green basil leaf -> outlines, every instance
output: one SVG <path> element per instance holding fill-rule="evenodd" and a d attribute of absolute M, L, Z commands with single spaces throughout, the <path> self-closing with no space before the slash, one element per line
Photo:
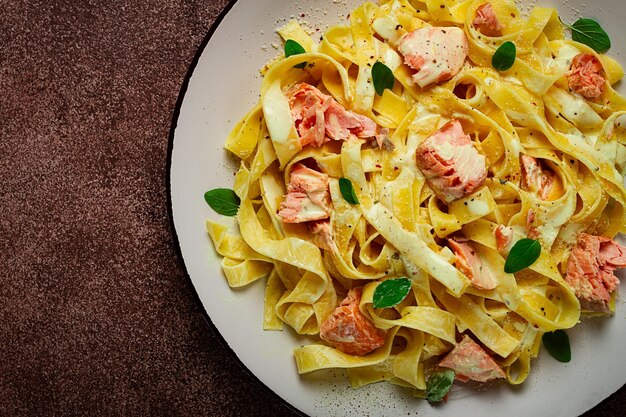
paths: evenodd
<path fill-rule="evenodd" d="M 454 381 L 455 373 L 452 369 L 444 369 L 431 374 L 427 382 L 426 397 L 429 402 L 437 402 L 442 401 L 450 389 Z"/>
<path fill-rule="evenodd" d="M 514 42 L 507 41 L 502 44 L 495 52 L 492 58 L 492 65 L 496 70 L 501 71 L 505 71 L 511 68 L 515 62 L 516 56 L 516 48 Z"/>
<path fill-rule="evenodd" d="M 504 270 L 507 273 L 514 273 L 520 271 L 534 263 L 540 255 L 541 251 L 541 246 L 539 241 L 533 239 L 525 238 L 519 240 L 511 249 L 505 263 Z"/>
<path fill-rule="evenodd" d="M 545 333 L 542 337 L 543 345 L 550 354 L 552 356 L 559 361 L 566 363 L 571 361 L 571 352 L 569 338 L 566 332 L 560 329 L 553 332 Z"/>
<path fill-rule="evenodd" d="M 350 180 L 343 177 L 339 179 L 339 185 L 341 193 L 344 199 L 349 203 L 353 205 L 359 204 L 359 201 L 352 184 Z"/>
<path fill-rule="evenodd" d="M 570 28 L 572 32 L 572 38 L 573 40 L 584 44 L 590 47 L 595 51 L 599 53 L 603 53 L 607 51 L 611 48 L 611 42 L 608 35 L 596 20 L 585 18 L 581 18 L 572 25 L 565 25 Z"/>
<path fill-rule="evenodd" d="M 390 68 L 384 64 L 377 61 L 372 68 L 372 74 L 373 84 L 376 92 L 379 96 L 383 95 L 385 89 L 392 89 L 394 85 L 395 79 L 394 75 Z"/>
<path fill-rule="evenodd" d="M 306 51 L 296 40 L 289 39 L 285 42 L 284 49 L 285 53 L 285 57 L 289 57 L 295 55 L 306 53 Z M 305 62 L 293 66 L 296 68 L 304 68 L 308 64 Z"/>
<path fill-rule="evenodd" d="M 382 282 L 375 289 L 373 296 L 373 308 L 385 308 L 392 307 L 396 305 L 406 298 L 411 288 L 411 281 L 407 278 L 399 278 L 395 279 L 389 279 Z"/>
<path fill-rule="evenodd" d="M 217 188 L 206 192 L 204 195 L 204 199 L 213 210 L 222 215 L 229 216 L 236 216 L 240 203 L 240 199 L 233 190 L 224 188 Z"/>

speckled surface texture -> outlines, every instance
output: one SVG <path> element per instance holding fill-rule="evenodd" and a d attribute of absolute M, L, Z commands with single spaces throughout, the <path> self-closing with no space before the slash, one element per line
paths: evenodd
<path fill-rule="evenodd" d="M 206 321 L 174 245 L 167 207 L 166 185 L 168 136 L 179 89 L 199 45 L 227 1 L 25 0 L 0 0 L 0 323 L 0 416 L 215 416 L 296 416 L 279 399 L 247 374 Z M 622 390 L 585 416 L 625 416 L 626 390 Z"/>

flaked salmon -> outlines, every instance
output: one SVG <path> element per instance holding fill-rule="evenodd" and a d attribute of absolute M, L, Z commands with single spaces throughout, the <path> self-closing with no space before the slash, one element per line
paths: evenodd
<path fill-rule="evenodd" d="M 360 311 L 359 306 L 362 294 L 362 287 L 357 287 L 350 290 L 347 296 L 328 318 L 324 322 L 320 328 L 320 337 L 338 350 L 348 354 L 362 356 L 385 344 L 385 332 L 375 327 L 373 323 Z"/>
<path fill-rule="evenodd" d="M 352 135 L 361 138 L 371 138 L 377 135 L 377 126 L 375 122 L 366 116 L 347 110 L 329 95 L 324 94 L 314 86 L 304 83 L 300 83 L 289 89 L 286 94 L 288 98 L 292 116 L 298 133 L 301 146 L 310 146 L 318 147 L 331 140 L 346 140 Z"/>
<path fill-rule="evenodd" d="M 441 199 L 447 203 L 472 193 L 483 185 L 487 176 L 487 172 L 485 164 L 486 159 L 473 146 L 469 136 L 465 134 L 460 123 L 456 120 L 452 120 L 426 139 L 417 147 L 416 156 L 417 165 L 424 174 L 430 186 Z"/>
<path fill-rule="evenodd" d="M 452 351 L 439 363 L 439 366 L 455 370 L 456 379 L 463 381 L 471 380 L 479 382 L 484 382 L 498 378 L 505 378 L 505 373 L 501 368 L 485 350 L 468 335 L 464 335 L 462 341 L 456 345 Z"/>
<path fill-rule="evenodd" d="M 284 200 L 281 204 L 278 214 L 284 223 L 298 223 L 328 218 L 332 210 L 328 181 L 328 175 L 307 167 L 301 163 L 294 164 L 290 173 L 290 182 L 288 186 L 288 192 Z"/>
<path fill-rule="evenodd" d="M 547 200 L 552 192 L 555 181 L 555 175 L 553 171 L 544 167 L 538 162 L 536 158 L 522 154 L 520 158 L 521 174 L 520 186 L 526 191 L 535 193 L 543 200 Z"/>
<path fill-rule="evenodd" d="M 590 53 L 581 53 L 573 57 L 568 77 L 568 84 L 570 89 L 575 92 L 588 99 L 596 99 L 600 97 L 604 91 L 605 81 L 604 73 L 602 65 L 598 58 L 594 55 Z"/>
<path fill-rule="evenodd" d="M 620 282 L 614 274 L 614 269 L 626 267 L 626 249 L 610 238 L 581 233 L 578 238 L 577 244 L 572 250 L 568 260 L 565 280 L 574 291 L 584 309 L 606 313 L 610 313 L 609 304 L 612 294 L 617 288 Z"/>
<path fill-rule="evenodd" d="M 332 236 L 331 225 L 328 219 L 321 220 L 311 221 L 307 223 L 313 241 L 319 248 L 327 250 L 332 250 L 334 245 L 334 241 Z"/>
<path fill-rule="evenodd" d="M 403 36 L 399 41 L 398 48 L 404 59 L 404 63 L 417 72 L 411 77 L 414 82 L 423 88 L 430 84 L 448 80 L 458 73 L 464 65 L 468 52 L 468 45 L 466 36 L 463 30 L 457 27 L 424 27 L 411 32 Z"/>
<path fill-rule="evenodd" d="M 501 36 L 501 31 L 503 27 L 499 21 L 495 12 L 491 4 L 489 3 L 482 3 L 476 10 L 476 15 L 472 23 L 475 28 L 480 31 L 483 35 L 491 37 Z"/>
<path fill-rule="evenodd" d="M 475 249 L 470 242 L 462 242 L 452 239 L 448 239 L 448 243 L 453 252 L 456 257 L 455 261 L 455 265 L 462 273 L 468 277 L 472 285 L 477 288 L 483 290 L 492 290 L 497 286 L 497 282 L 487 267 L 483 263 L 476 253 Z"/>
<path fill-rule="evenodd" d="M 537 220 L 536 212 L 532 209 L 529 209 L 526 216 L 526 220 L 525 229 L 527 233 L 527 237 L 531 239 L 539 239 L 540 235 L 538 227 L 536 220 Z"/>
<path fill-rule="evenodd" d="M 497 249 L 499 252 L 503 252 L 507 249 L 511 242 L 513 237 L 513 230 L 511 227 L 503 225 L 498 225 L 494 231 L 496 242 Z"/>

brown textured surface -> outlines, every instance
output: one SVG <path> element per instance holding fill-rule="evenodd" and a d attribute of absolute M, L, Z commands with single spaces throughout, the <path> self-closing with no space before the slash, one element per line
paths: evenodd
<path fill-rule="evenodd" d="M 227 0 L 197 1 L 54 0 L 48 1 L 0 0 L 0 332 L 0 416 L 92 415 L 97 416 L 165 415 L 170 416 L 295 416 L 277 398 L 248 375 L 207 324 L 174 247 L 167 210 L 166 185 L 168 134 L 179 89 L 198 46 Z M 626 415 L 626 390 L 621 390 L 586 416 L 593 417 Z"/>

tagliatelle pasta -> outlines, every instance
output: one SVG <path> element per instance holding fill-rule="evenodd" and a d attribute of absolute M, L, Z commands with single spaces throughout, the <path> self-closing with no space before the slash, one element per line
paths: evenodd
<path fill-rule="evenodd" d="M 264 70 L 260 102 L 233 129 L 225 148 L 242 160 L 233 187 L 240 200 L 236 229 L 208 220 L 205 226 L 222 260 L 222 268 L 231 288 L 266 279 L 263 329 L 280 331 L 284 325 L 311 337 L 311 344 L 295 348 L 295 358 L 300 374 L 328 368 L 345 368 L 354 387 L 384 380 L 412 389 L 415 395 L 423 397 L 430 371 L 442 365 L 455 369 L 458 380 L 502 378 L 515 385 L 526 379 L 544 333 L 576 326 L 582 314 L 611 314 L 614 308 L 616 293 L 613 269 L 626 265 L 626 252 L 611 240 L 626 224 L 624 173 L 626 169 L 626 101 L 611 86 L 624 75 L 618 62 L 581 44 L 567 39 L 555 9 L 535 7 L 525 19 L 510 0 L 395 0 L 363 4 L 351 13 L 349 24 L 330 27 L 318 42 L 294 21 L 279 30 L 282 39 L 297 41 L 307 52 L 276 60 Z M 540 243 L 542 253 L 528 268 L 506 274 L 505 264 L 516 242 L 530 238 Z M 375 292 L 381 282 L 406 276 L 412 284 L 408 295 L 393 307 L 375 308 Z M 517 53 L 510 69 L 499 72 L 492 67 L 494 52 L 505 42 L 514 43 Z M 393 82 L 378 95 L 373 68 L 379 62 L 393 73 Z M 346 198 L 346 178 L 355 196 Z"/>

